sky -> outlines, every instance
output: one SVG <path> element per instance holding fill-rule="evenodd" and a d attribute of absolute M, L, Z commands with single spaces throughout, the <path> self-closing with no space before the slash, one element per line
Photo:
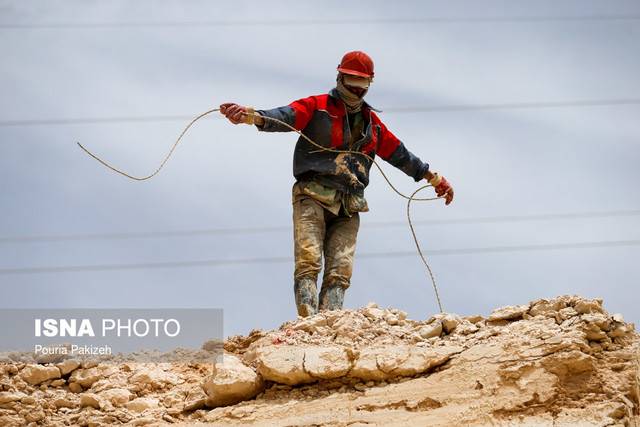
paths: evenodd
<path fill-rule="evenodd" d="M 291 204 L 293 133 L 260 133 L 250 126 L 234 126 L 215 113 L 195 123 L 161 173 L 146 182 L 135 182 L 109 171 L 78 148 L 77 141 L 118 167 L 138 176 L 153 172 L 191 117 L 229 101 L 264 109 L 278 107 L 307 96 L 325 93 L 335 85 L 336 65 L 347 50 L 364 50 L 374 59 L 376 75 L 365 100 L 383 111 L 379 116 L 412 152 L 449 179 L 455 189 L 455 201 L 446 208 L 442 201 L 412 204 L 412 215 L 420 241 L 435 275 L 445 312 L 488 315 L 495 307 L 569 294 L 602 299 L 607 310 L 638 324 L 640 237 L 640 79 L 640 4 L 635 1 L 379 1 L 271 2 L 147 1 L 5 1 L 0 1 L 0 142 L 3 154 L 0 158 L 0 308 L 223 308 L 225 335 L 244 334 L 255 328 L 273 328 L 294 317 Z M 366 193 L 371 211 L 362 215 L 351 287 L 346 291 L 345 308 L 358 308 L 371 301 L 405 310 L 412 319 L 424 319 L 439 311 L 432 287 L 406 224 L 406 202 L 391 191 L 374 169 Z M 409 194 L 419 185 L 387 163 L 380 163 L 398 189 Z M 275 258 L 285 258 L 282 262 L 178 266 L 165 264 L 217 260 Z M 479 110 L 448 106 L 495 106 Z M 179 233 L 193 230 L 220 230 L 207 233 Z M 99 234 L 109 238 L 68 238 Z M 432 110 L 400 113 L 402 108 Z"/>

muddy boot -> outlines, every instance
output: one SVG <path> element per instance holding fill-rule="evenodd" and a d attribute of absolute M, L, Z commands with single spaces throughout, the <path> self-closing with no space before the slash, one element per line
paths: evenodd
<path fill-rule="evenodd" d="M 318 302 L 316 282 L 313 280 L 308 278 L 304 278 L 294 282 L 294 292 L 298 315 L 305 317 L 311 316 L 317 313 L 318 309 Z"/>
<path fill-rule="evenodd" d="M 341 285 L 336 284 L 334 285 L 323 285 L 321 289 L 320 296 L 319 310 L 342 310 L 345 290 Z"/>

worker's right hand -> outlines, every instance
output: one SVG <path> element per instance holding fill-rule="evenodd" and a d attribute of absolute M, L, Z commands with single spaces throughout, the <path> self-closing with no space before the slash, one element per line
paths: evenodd
<path fill-rule="evenodd" d="M 239 105 L 235 103 L 225 103 L 220 105 L 220 113 L 226 116 L 226 118 L 234 124 L 246 123 L 246 114 L 248 110 L 247 107 Z"/>

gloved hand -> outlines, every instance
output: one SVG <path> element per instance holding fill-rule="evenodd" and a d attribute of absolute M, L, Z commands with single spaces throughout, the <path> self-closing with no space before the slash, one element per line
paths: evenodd
<path fill-rule="evenodd" d="M 454 195 L 454 191 L 452 187 L 448 181 L 442 176 L 436 173 L 433 173 L 431 178 L 427 180 L 434 188 L 438 197 L 445 196 L 445 204 L 448 205 L 452 202 Z"/>
<path fill-rule="evenodd" d="M 221 114 L 225 115 L 228 120 L 235 124 L 245 123 L 248 124 L 254 124 L 253 108 L 249 107 L 242 106 L 234 103 L 225 103 L 220 105 L 220 110 Z"/>

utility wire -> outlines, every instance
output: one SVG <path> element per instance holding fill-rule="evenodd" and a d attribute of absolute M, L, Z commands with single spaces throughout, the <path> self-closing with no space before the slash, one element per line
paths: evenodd
<path fill-rule="evenodd" d="M 514 103 L 443 105 L 438 106 L 392 107 L 383 111 L 390 114 L 420 113 L 431 112 L 444 112 L 486 110 L 542 109 L 547 108 L 570 108 L 631 105 L 640 105 L 640 98 L 622 99 L 579 100 L 571 101 L 520 102 Z M 84 118 L 50 119 L 0 120 L 0 127 L 23 127 L 47 125 L 67 125 L 102 124 L 136 122 L 134 123 L 147 122 L 183 121 L 192 119 L 192 115 L 169 115 L 165 116 L 159 116 Z"/>
<path fill-rule="evenodd" d="M 135 21 L 127 22 L 47 23 L 24 23 L 20 24 L 10 23 L 0 24 L 0 29 L 9 30 L 36 29 L 111 29 L 134 28 L 159 28 L 170 27 L 193 28 L 222 27 L 233 27 L 237 26 L 250 27 L 256 26 L 267 27 L 297 26 L 334 25 L 401 24 L 435 24 L 464 23 L 469 24 L 480 23 L 563 22 L 629 21 L 635 21 L 640 20 L 640 15 L 586 15 L 584 16 L 506 16 L 472 17 L 434 17 L 412 18 L 400 18 L 324 19 L 281 19 L 259 20 L 218 20 L 196 21 L 161 21 L 155 22 Z"/>
<path fill-rule="evenodd" d="M 0 243 L 21 243 L 44 242 L 74 241 L 135 239 L 202 236 L 211 235 L 237 235 L 291 231 L 291 226 L 267 226 L 265 227 L 248 227 L 203 229 L 163 231 L 123 232 L 49 235 L 11 236 L 0 237 Z M 440 219 L 413 221 L 416 225 L 476 224 L 483 223 L 495 223 L 581 219 L 636 216 L 640 215 L 640 209 L 636 210 L 627 210 L 550 214 L 501 216 L 466 218 Z M 370 228 L 386 228 L 406 225 L 406 221 L 378 221 L 380 222 L 363 223 L 363 227 Z"/>
<path fill-rule="evenodd" d="M 0 269 L 0 275 L 8 275 L 77 272 L 158 269 L 213 266 L 267 264 L 293 262 L 293 257 L 257 257 L 255 258 L 220 259 L 185 261 L 115 264 L 90 265 L 78 266 L 40 267 L 8 268 Z M 620 241 L 610 241 L 571 243 L 524 245 L 516 246 L 505 246 L 432 250 L 423 251 L 425 255 L 434 256 L 503 253 L 530 251 L 541 251 L 575 249 L 604 248 L 640 246 L 640 240 L 622 240 Z M 389 251 L 385 252 L 356 254 L 358 259 L 394 258 L 416 256 L 415 251 Z"/>

